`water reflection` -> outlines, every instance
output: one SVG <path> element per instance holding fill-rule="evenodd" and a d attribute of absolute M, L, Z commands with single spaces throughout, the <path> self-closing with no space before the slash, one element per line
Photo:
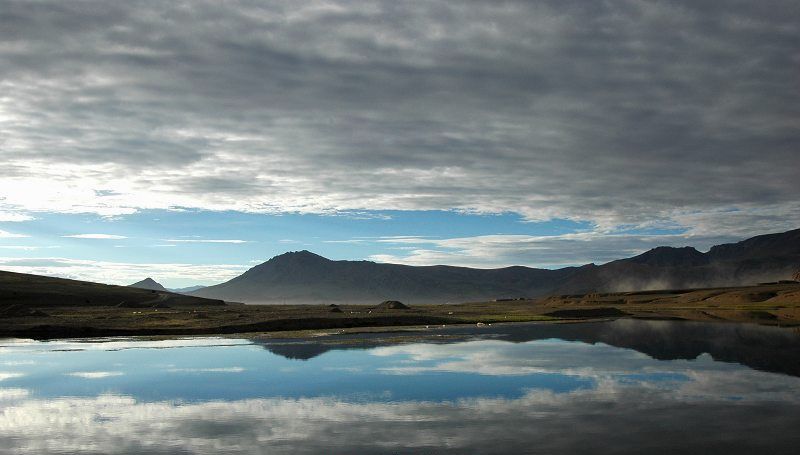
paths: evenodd
<path fill-rule="evenodd" d="M 733 324 L 620 319 L 608 322 L 572 324 L 535 324 L 501 325 L 480 329 L 457 327 L 433 330 L 429 332 L 437 335 L 492 338 L 518 343 L 555 338 L 594 344 L 601 343 L 623 348 L 633 349 L 658 360 L 694 359 L 703 354 L 710 354 L 715 360 L 739 363 L 756 369 L 800 376 L 800 330 L 744 324 Z M 265 348 L 276 354 L 295 359 L 309 359 L 334 349 L 362 349 L 380 346 L 385 335 L 363 335 L 351 336 L 359 341 L 352 346 L 341 342 L 349 336 L 321 337 L 313 342 L 300 342 L 290 341 L 265 343 Z M 438 338 L 430 338 L 429 342 L 436 342 Z M 370 337 L 377 338 L 372 342 L 368 341 Z M 335 344 L 327 343 L 335 340 Z"/>
<path fill-rule="evenodd" d="M 457 342 L 421 342 L 383 346 L 376 337 L 361 339 L 356 349 L 316 342 L 301 344 L 276 341 L 265 346 L 286 356 L 275 354 L 247 340 L 201 339 L 158 341 L 115 340 L 111 343 L 47 342 L 2 342 L 0 348 L 0 453 L 595 453 L 671 453 L 675 451 L 709 453 L 794 453 L 800 438 L 795 429 L 800 422 L 800 379 L 715 360 L 737 350 L 745 352 L 732 361 L 745 363 L 760 351 L 762 364 L 771 368 L 789 357 L 774 346 L 796 353 L 796 333 L 745 326 L 631 322 L 586 325 L 507 327 L 478 332 L 447 333 L 465 337 Z"/>

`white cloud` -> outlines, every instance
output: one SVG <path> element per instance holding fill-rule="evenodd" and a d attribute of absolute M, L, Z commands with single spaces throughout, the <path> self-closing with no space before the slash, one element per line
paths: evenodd
<path fill-rule="evenodd" d="M 16 378 L 24 376 L 24 374 L 23 373 L 15 372 L 4 372 L 0 371 L 0 381 Z"/>
<path fill-rule="evenodd" d="M 30 395 L 30 391 L 26 389 L 18 388 L 0 388 L 0 404 L 4 401 L 14 401 L 26 398 Z"/>
<path fill-rule="evenodd" d="M 219 243 L 236 244 L 249 243 L 249 241 L 237 239 L 161 239 L 166 242 L 187 243 Z"/>
<path fill-rule="evenodd" d="M 0 362 L 0 364 L 8 366 L 32 365 L 34 365 L 36 362 L 32 360 L 19 360 L 17 361 L 8 361 Z"/>
<path fill-rule="evenodd" d="M 121 376 L 125 373 L 117 371 L 88 371 L 84 372 L 77 372 L 65 373 L 65 375 L 70 376 L 78 377 L 86 379 L 101 379 L 109 377 Z"/>
<path fill-rule="evenodd" d="M 0 229 L 0 238 L 22 238 L 29 237 L 26 235 L 13 233 Z"/>
<path fill-rule="evenodd" d="M 0 222 L 21 222 L 28 221 L 36 219 L 28 214 L 22 213 L 4 211 L 0 211 Z"/>
<path fill-rule="evenodd" d="M 171 368 L 166 371 L 174 373 L 240 373 L 246 371 L 246 369 L 242 367 L 218 367 L 216 368 Z"/>
<path fill-rule="evenodd" d="M 162 281 L 175 280 L 184 280 L 199 283 L 214 284 L 228 280 L 242 273 L 249 267 L 236 264 L 198 264 L 176 263 L 133 263 L 85 260 L 78 259 L 45 257 L 41 258 L 22 258 L 0 257 L 0 268 L 8 271 L 106 283 L 125 285 L 138 281 L 147 276 L 158 276 Z"/>
<path fill-rule="evenodd" d="M 66 235 L 61 237 L 67 238 L 90 239 L 112 240 L 116 240 L 127 239 L 128 237 L 120 235 L 104 234 L 74 234 L 72 235 Z"/>

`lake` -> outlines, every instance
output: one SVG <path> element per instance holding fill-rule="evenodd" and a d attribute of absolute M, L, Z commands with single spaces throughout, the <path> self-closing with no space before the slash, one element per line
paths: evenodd
<path fill-rule="evenodd" d="M 141 454 L 294 453 L 358 454 L 381 453 L 676 453 L 796 453 L 800 444 L 800 337 L 797 330 L 749 325 L 627 320 L 576 324 L 525 324 L 484 327 L 447 327 L 415 333 L 332 335 L 303 339 L 244 339 L 205 337 L 153 341 L 124 338 L 48 341 L 0 340 L 0 453 L 28 454 L 71 453 Z"/>

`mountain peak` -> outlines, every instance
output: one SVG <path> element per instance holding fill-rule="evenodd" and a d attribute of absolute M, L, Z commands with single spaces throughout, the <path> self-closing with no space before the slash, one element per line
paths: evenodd
<path fill-rule="evenodd" d="M 240 276 L 233 279 L 232 281 L 240 281 L 254 278 L 258 281 L 283 282 L 296 280 L 299 277 L 309 278 L 316 275 L 324 274 L 328 266 L 335 262 L 307 250 L 300 251 L 291 251 L 273 257 L 267 261 L 253 267 Z"/>
<path fill-rule="evenodd" d="M 304 262 L 314 262 L 329 261 L 329 259 L 319 255 L 311 252 L 307 250 L 302 250 L 300 251 L 295 251 L 287 252 L 283 254 L 276 256 L 269 260 L 269 262 L 293 261 Z"/>
<path fill-rule="evenodd" d="M 143 289 L 162 291 L 167 291 L 162 285 L 151 278 L 147 276 L 147 278 L 138 282 L 129 285 L 129 287 L 133 287 Z"/>

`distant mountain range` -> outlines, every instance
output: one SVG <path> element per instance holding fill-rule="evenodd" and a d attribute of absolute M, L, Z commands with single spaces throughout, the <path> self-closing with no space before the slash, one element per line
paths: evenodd
<path fill-rule="evenodd" d="M 705 254 L 691 247 L 676 248 L 666 247 L 657 247 L 635 257 L 615 261 L 599 266 L 586 266 L 554 290 L 559 293 L 576 293 L 712 287 L 746 285 L 779 280 L 789 280 L 800 268 L 800 229 L 780 233 L 757 236 L 740 242 L 714 246 Z"/>
<path fill-rule="evenodd" d="M 705 254 L 691 247 L 658 247 L 637 256 L 597 266 L 593 264 L 552 270 L 517 266 L 495 269 L 479 269 L 438 265 L 420 267 L 364 261 L 333 261 L 308 251 L 292 252 L 275 257 L 222 284 L 208 287 L 189 293 L 196 296 L 249 303 L 374 303 L 391 299 L 411 303 L 450 303 L 563 294 L 744 285 L 790 278 L 800 267 L 800 229 L 783 233 L 758 236 L 741 242 L 714 246 Z"/>
<path fill-rule="evenodd" d="M 150 290 L 165 291 L 183 294 L 187 294 L 191 292 L 199 290 L 204 288 L 204 286 L 193 286 L 182 288 L 166 288 L 162 285 L 156 281 L 149 277 L 148 278 L 132 284 L 128 286 L 131 287 Z"/>
<path fill-rule="evenodd" d="M 172 292 L 184 294 L 186 294 L 205 288 L 205 286 L 197 285 L 193 286 L 192 286 L 181 288 L 169 288 L 168 290 Z"/>

